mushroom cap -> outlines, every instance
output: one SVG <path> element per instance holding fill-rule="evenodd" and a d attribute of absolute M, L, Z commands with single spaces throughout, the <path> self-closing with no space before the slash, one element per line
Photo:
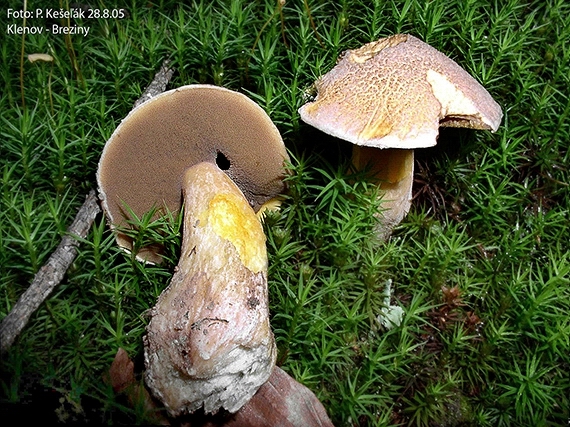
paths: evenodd
<path fill-rule="evenodd" d="M 435 145 L 439 126 L 464 127 L 496 131 L 502 119 L 502 112 L 500 107 L 479 83 L 455 62 L 429 45 L 410 35 L 398 34 L 365 45 L 360 48 L 345 52 L 335 67 L 316 82 L 317 95 L 314 101 L 306 104 L 299 110 L 302 120 L 324 132 L 359 145 L 383 148 L 415 148 Z"/>
<path fill-rule="evenodd" d="M 133 109 L 117 128 L 104 147 L 97 172 L 97 180 L 103 208 L 112 227 L 126 226 L 130 218 L 129 209 L 139 218 L 153 208 L 158 210 L 157 218 L 165 210 L 176 213 L 180 210 L 182 199 L 182 179 L 186 169 L 201 162 L 217 164 L 237 185 L 255 210 L 284 190 L 284 164 L 288 156 L 279 132 L 263 109 L 243 94 L 220 87 L 208 85 L 189 85 L 162 93 Z M 138 257 L 149 262 L 160 262 L 160 247 L 149 247 L 138 252 Z M 117 241 L 123 248 L 132 249 L 131 239 L 122 233 L 117 233 Z"/>

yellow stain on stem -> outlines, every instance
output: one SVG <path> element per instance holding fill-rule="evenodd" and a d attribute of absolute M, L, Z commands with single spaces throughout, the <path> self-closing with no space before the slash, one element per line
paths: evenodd
<path fill-rule="evenodd" d="M 237 195 L 230 193 L 216 194 L 209 203 L 207 211 L 207 220 L 204 224 L 209 224 L 217 235 L 231 242 L 236 249 L 243 265 L 251 271 L 257 273 L 266 267 L 267 255 L 266 257 L 265 237 L 262 226 L 259 220 L 253 210 L 245 200 Z"/>

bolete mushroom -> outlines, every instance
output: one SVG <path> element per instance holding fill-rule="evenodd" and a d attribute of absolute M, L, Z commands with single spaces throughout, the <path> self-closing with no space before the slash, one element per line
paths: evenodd
<path fill-rule="evenodd" d="M 410 208 L 414 161 L 413 149 L 434 146 L 437 142 L 439 126 L 463 127 L 496 131 L 502 119 L 502 112 L 500 107 L 479 83 L 455 62 L 434 48 L 411 35 L 398 34 L 369 43 L 357 49 L 347 51 L 342 54 L 336 66 L 315 83 L 317 94 L 315 100 L 302 106 L 299 111 L 302 120 L 326 133 L 353 143 L 353 163 L 358 170 L 369 164 L 375 176 L 382 181 L 381 188 L 385 192 L 384 199 L 383 227 L 388 230 L 401 221 Z"/>
<path fill-rule="evenodd" d="M 105 145 L 99 164 L 97 178 L 102 205 L 111 226 L 115 230 L 118 244 L 129 251 L 133 249 L 133 240 L 119 229 L 128 226 L 133 214 L 139 217 L 155 208 L 157 218 L 167 210 L 174 213 L 180 211 L 183 172 L 189 167 L 204 161 L 216 164 L 236 183 L 256 212 L 262 205 L 283 191 L 284 163 L 289 158 L 278 130 L 261 107 L 244 95 L 224 88 L 208 85 L 189 85 L 162 93 L 133 109 L 117 128 Z M 163 247 L 154 244 L 137 249 L 137 258 L 154 263 L 161 263 Z"/>
<path fill-rule="evenodd" d="M 140 217 L 155 206 L 178 212 L 183 199 L 185 204 L 181 256 L 171 281 L 152 310 L 145 340 L 146 382 L 155 396 L 159 398 L 173 416 L 203 408 L 208 413 L 214 413 L 223 408 L 231 412 L 237 411 L 269 377 L 275 364 L 275 343 L 269 323 L 267 285 L 267 258 L 263 230 L 255 211 L 283 190 L 284 163 L 288 158 L 279 132 L 263 110 L 242 94 L 214 86 L 193 85 L 166 92 L 142 104 L 131 112 L 118 127 L 104 148 L 97 175 L 102 205 L 119 243 L 128 249 L 133 249 L 131 240 L 116 227 L 128 224 L 131 212 Z M 161 255 L 156 246 L 149 245 L 136 254 L 141 259 L 160 263 Z"/>

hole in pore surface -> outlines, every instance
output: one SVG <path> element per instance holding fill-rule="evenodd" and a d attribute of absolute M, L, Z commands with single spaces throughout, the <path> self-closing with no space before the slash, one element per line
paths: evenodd
<path fill-rule="evenodd" d="M 231 164 L 229 160 L 222 152 L 218 151 L 217 152 L 216 163 L 218 167 L 222 170 L 227 170 L 230 168 Z"/>

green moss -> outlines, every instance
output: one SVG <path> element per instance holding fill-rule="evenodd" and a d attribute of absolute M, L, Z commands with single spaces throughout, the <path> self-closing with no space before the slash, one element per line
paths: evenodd
<path fill-rule="evenodd" d="M 0 317 L 5 316 L 58 243 L 88 190 L 95 186 L 95 170 L 103 145 L 167 57 L 177 71 L 170 87 L 194 83 L 211 83 L 242 91 L 260 104 L 277 124 L 293 157 L 288 191 L 281 212 L 267 216 L 271 313 L 282 367 L 317 394 L 337 426 L 436 425 L 561 425 L 569 420 L 570 325 L 569 170 L 570 7 L 566 1 L 391 1 L 286 2 L 281 9 L 276 1 L 199 1 L 187 6 L 166 0 L 158 2 L 130 2 L 124 19 L 79 20 L 74 23 L 90 27 L 89 36 L 4 35 L 0 53 L 0 173 Z M 477 78 L 503 107 L 505 117 L 497 134 L 466 130 L 442 130 L 437 147 L 417 151 L 415 198 L 411 212 L 386 243 L 371 241 L 378 204 L 374 182 L 365 176 L 348 174 L 346 160 L 351 148 L 301 123 L 297 110 L 311 95 L 313 81 L 331 68 L 342 51 L 397 32 L 411 32 L 451 57 Z M 36 414 L 45 420 L 67 415 L 84 422 L 127 423 L 142 422 L 142 415 L 114 394 L 102 379 L 119 347 L 126 348 L 140 370 L 146 310 L 150 308 L 171 277 L 178 249 L 179 220 L 146 225 L 138 240 L 164 239 L 170 259 L 164 266 L 143 266 L 118 250 L 102 218 L 98 218 L 66 278 L 36 313 L 0 365 L 2 410 Z M 375 320 L 383 306 L 385 281 L 392 280 L 392 303 L 406 311 L 401 326 L 384 331 Z M 23 54 L 40 52 L 53 55 L 53 63 L 20 62 Z M 0 15 L 0 28 L 20 22 L 8 19 L 5 9 Z M 34 2 L 34 8 L 54 8 L 52 2 Z M 28 20 L 28 25 L 51 24 L 44 20 Z M 12 9 L 21 9 L 21 3 L 10 1 Z M 106 8 L 125 6 L 111 1 Z"/>

